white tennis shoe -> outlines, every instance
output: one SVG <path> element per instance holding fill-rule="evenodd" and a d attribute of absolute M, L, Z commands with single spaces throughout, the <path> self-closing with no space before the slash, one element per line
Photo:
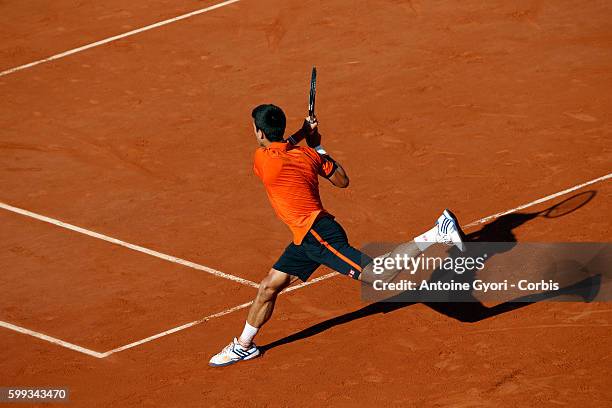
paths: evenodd
<path fill-rule="evenodd" d="M 250 348 L 245 348 L 239 344 L 235 337 L 232 342 L 224 348 L 217 354 L 210 359 L 209 365 L 213 367 L 221 367 L 226 366 L 245 360 L 249 360 L 257 357 L 261 354 L 259 349 L 253 342 Z"/>
<path fill-rule="evenodd" d="M 464 236 L 463 232 L 454 214 L 449 209 L 445 209 L 437 221 L 438 233 L 437 238 L 437 242 L 452 246 L 456 246 L 459 250 L 463 252 L 465 251 Z"/>

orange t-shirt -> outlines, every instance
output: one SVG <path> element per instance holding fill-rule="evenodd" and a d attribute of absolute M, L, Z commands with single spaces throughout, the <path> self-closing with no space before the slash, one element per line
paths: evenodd
<path fill-rule="evenodd" d="M 328 213 L 324 210 L 319 193 L 318 175 L 327 178 L 331 176 L 336 168 L 335 162 L 326 157 L 320 155 L 310 147 L 295 146 L 282 142 L 275 142 L 264 148 L 257 149 L 254 158 L 254 172 L 263 181 L 269 200 L 277 215 L 290 229 L 293 234 L 293 242 L 299 245 L 313 224 L 320 215 Z"/>

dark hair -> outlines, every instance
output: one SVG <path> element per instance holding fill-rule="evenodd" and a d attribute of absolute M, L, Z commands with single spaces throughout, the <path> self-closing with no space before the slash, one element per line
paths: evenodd
<path fill-rule="evenodd" d="M 278 142 L 283 140 L 286 123 L 286 118 L 281 108 L 278 107 L 272 104 L 262 104 L 253 109 L 252 114 L 256 128 L 262 131 L 267 139 L 272 142 Z"/>

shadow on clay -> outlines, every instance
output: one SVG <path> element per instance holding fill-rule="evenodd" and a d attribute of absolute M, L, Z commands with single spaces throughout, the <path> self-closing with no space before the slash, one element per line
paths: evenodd
<path fill-rule="evenodd" d="M 480 302 L 472 295 L 468 294 L 469 299 L 463 299 L 459 302 L 427 302 L 423 304 L 444 315 L 465 323 L 473 323 L 526 307 L 534 303 L 555 298 L 559 296 L 575 296 L 585 302 L 589 302 L 597 295 L 601 281 L 601 275 L 594 275 L 557 290 L 522 297 L 490 307 Z M 596 191 L 590 190 L 575 195 L 539 212 L 527 213 L 514 213 L 505 215 L 485 225 L 480 229 L 467 235 L 466 242 L 507 242 L 498 253 L 509 251 L 515 246 L 517 241 L 513 230 L 537 217 L 556 218 L 570 214 L 588 204 L 596 195 Z M 260 347 L 263 353 L 274 348 L 314 336 L 334 327 L 346 324 L 358 319 L 381 313 L 385 314 L 414 305 L 417 302 L 402 302 L 402 293 L 384 301 L 373 303 L 354 311 L 321 322 L 290 335 Z M 442 280 L 453 277 L 456 281 L 456 275 L 450 275 L 445 272 L 434 271 L 431 279 Z M 475 280 L 476 270 L 468 271 L 462 275 L 462 281 Z M 589 275 L 587 270 L 580 270 L 581 276 Z M 470 254 L 471 257 L 479 254 Z M 489 258 L 494 255 L 490 253 Z"/>

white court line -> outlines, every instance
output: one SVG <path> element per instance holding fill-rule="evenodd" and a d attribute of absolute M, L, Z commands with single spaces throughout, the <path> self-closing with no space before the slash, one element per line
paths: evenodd
<path fill-rule="evenodd" d="M 50 336 L 18 326 L 6 322 L 0 321 L 0 326 L 15 331 L 35 337 L 61 346 L 79 352 L 98 358 L 105 358 L 115 353 L 123 351 L 171 334 L 180 331 L 184 330 L 212 319 L 223 316 L 248 307 L 254 302 L 250 301 L 185 324 L 128 344 L 119 347 L 103 353 L 94 351 Z M 304 282 L 286 289 L 283 293 L 287 293 L 292 291 L 312 284 L 336 275 L 336 271 L 307 282 Z"/>
<path fill-rule="evenodd" d="M 225 273 L 203 265 L 197 264 L 193 262 L 156 251 L 137 245 L 133 244 L 105 235 L 48 217 L 19 208 L 0 202 L 0 208 L 45 222 L 83 234 L 92 237 L 121 246 L 162 259 L 171 262 L 199 270 L 213 275 L 222 278 L 234 281 L 251 287 L 258 288 L 258 284 L 249 280 Z"/>
<path fill-rule="evenodd" d="M 100 353 L 65 341 L 31 330 L 2 321 L 0 321 L 0 326 L 20 333 L 29 335 L 66 348 L 76 351 L 98 358 L 102 358 L 106 357 L 105 353 Z"/>
<path fill-rule="evenodd" d="M 137 341 L 100 354 L 99 358 L 103 358 L 115 353 L 138 346 L 140 345 L 171 334 L 194 326 L 214 318 L 223 316 L 250 306 L 254 302 L 249 300 L 249 302 L 241 304 L 217 313 L 205 317 L 168 330 L 162 332 Z"/>
<path fill-rule="evenodd" d="M 74 54 L 96 47 L 150 30 L 160 27 L 204 13 L 241 1 L 242 0 L 229 0 L 214 5 L 191 12 L 156 23 L 152 24 L 127 32 L 117 35 L 92 43 L 41 59 L 30 63 L 19 66 L 0 72 L 0 77 L 44 63 L 63 58 L 70 55 Z"/>
<path fill-rule="evenodd" d="M 217 317 L 221 317 L 236 311 L 249 307 L 252 303 L 251 301 L 217 313 L 165 331 L 149 337 L 109 351 L 103 354 L 107 356 L 165 336 L 194 326 Z M 559 192 L 550 195 L 519 206 L 512 209 L 482 218 L 466 225 L 466 227 L 475 226 L 496 218 L 521 210 L 540 203 L 545 202 L 590 185 L 612 178 L 612 173 L 586 182 Z M 304 282 L 286 289 L 281 293 L 287 293 L 333 277 L 339 275 L 336 271 L 317 278 L 310 281 Z"/>
<path fill-rule="evenodd" d="M 212 319 L 223 316 L 248 307 L 254 302 L 250 301 L 245 303 L 244 303 L 222 311 L 205 317 L 182 325 L 159 333 L 114 349 L 101 354 L 99 358 L 103 358 L 115 353 L 129 349 L 154 340 L 168 335 L 194 326 Z M 301 283 L 290 287 L 284 290 L 281 294 L 284 294 L 332 277 L 339 273 L 333 272 L 306 282 Z"/>
<path fill-rule="evenodd" d="M 340 274 L 336 272 L 332 272 L 327 274 L 311 280 L 306 282 L 303 282 L 299 284 L 292 286 L 284 290 L 281 294 L 290 292 L 315 283 L 332 277 Z"/>
<path fill-rule="evenodd" d="M 253 303 L 250 301 L 182 325 L 159 333 L 148 337 L 102 353 L 97 352 L 36 332 L 13 325 L 9 323 L 0 322 L 0 326 L 22 333 L 31 335 L 40 339 L 98 358 L 104 358 L 121 351 L 135 347 L 154 340 L 189 328 L 218 317 L 224 316 L 239 310 L 249 307 Z M 519 206 L 512 209 L 482 218 L 466 225 L 466 227 L 475 226 L 499 217 L 545 202 L 595 183 L 607 180 L 612 178 L 612 173 L 606 175 L 550 195 Z M 304 282 L 286 289 L 283 293 L 287 293 L 333 277 L 338 275 L 335 271 L 312 280 L 308 282 Z"/>
<path fill-rule="evenodd" d="M 606 175 L 586 182 L 567 189 L 550 195 L 540 199 L 531 202 L 506 211 L 498 213 L 492 215 L 473 222 L 466 225 L 465 224 L 465 228 L 474 226 L 485 223 L 489 221 L 521 210 L 553 199 L 596 183 L 607 180 L 612 178 L 612 172 Z"/>

